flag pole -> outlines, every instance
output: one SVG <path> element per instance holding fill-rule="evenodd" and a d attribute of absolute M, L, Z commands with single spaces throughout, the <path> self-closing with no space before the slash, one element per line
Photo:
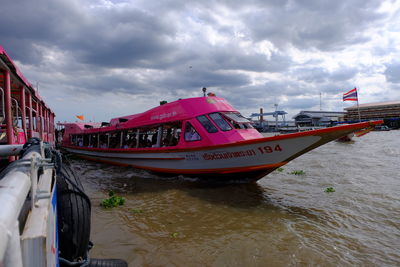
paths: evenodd
<path fill-rule="evenodd" d="M 358 94 L 358 90 L 356 87 L 357 97 L 357 108 L 358 112 L 359 122 L 361 122 L 361 118 L 359 106 Z"/>

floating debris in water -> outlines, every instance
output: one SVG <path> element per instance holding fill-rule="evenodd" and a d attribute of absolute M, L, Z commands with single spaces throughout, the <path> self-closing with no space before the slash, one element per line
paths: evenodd
<path fill-rule="evenodd" d="M 324 191 L 328 193 L 333 192 L 335 192 L 335 189 L 333 187 L 329 187 L 324 190 Z"/>
<path fill-rule="evenodd" d="M 139 209 L 131 209 L 131 212 L 134 213 L 143 213 L 143 210 Z"/>
<path fill-rule="evenodd" d="M 125 199 L 122 197 L 115 195 L 116 194 L 112 191 L 110 191 L 109 194 L 109 198 L 102 200 L 101 204 L 99 205 L 105 208 L 111 208 L 119 206 L 124 204 L 125 203 Z"/>
<path fill-rule="evenodd" d="M 171 234 L 171 237 L 176 238 L 178 237 L 179 233 L 175 232 Z"/>
<path fill-rule="evenodd" d="M 295 170 L 290 173 L 288 174 L 297 175 L 303 175 L 306 173 L 302 170 Z"/>

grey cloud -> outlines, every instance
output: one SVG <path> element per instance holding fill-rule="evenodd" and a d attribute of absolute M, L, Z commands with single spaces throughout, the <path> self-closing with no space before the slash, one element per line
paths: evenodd
<path fill-rule="evenodd" d="M 225 87 L 246 85 L 250 82 L 249 78 L 243 74 L 224 72 L 204 70 L 192 70 L 188 69 L 181 73 L 177 72 L 172 72 L 168 74 L 161 78 L 157 79 L 156 84 L 161 88 L 167 88 L 171 90 L 177 90 L 181 89 L 189 91 L 197 88 L 208 87 Z"/>
<path fill-rule="evenodd" d="M 156 67 L 166 59 L 173 48 L 167 39 L 173 37 L 175 31 L 169 22 L 163 21 L 162 17 L 149 14 L 134 8 L 104 9 L 91 9 L 89 13 L 83 11 L 89 7 L 82 6 L 76 1 L 66 1 L 56 0 L 52 1 L 41 0 L 37 1 L 9 1 L 6 6 L 7 10 L 0 18 L 0 33 L 4 41 L 3 46 L 19 48 L 23 51 L 30 51 L 28 56 L 26 52 L 16 53 L 14 58 L 26 63 L 40 60 L 41 56 L 35 45 L 46 46 L 68 52 L 75 56 L 77 60 L 89 64 L 104 66 L 122 67 L 137 66 Z M 19 13 L 24 10 L 30 10 L 22 16 L 14 16 Z"/>
<path fill-rule="evenodd" d="M 64 38 L 70 22 L 79 23 L 81 15 L 79 11 L 79 7 L 74 0 L 68 1 L 55 0 L 53 1 L 42 0 L 34 1 L 22 0 L 18 1 L 6 0 L 2 2 L 2 14 L 0 17 L 0 36 L 2 36 L 2 44 L 7 48 L 12 51 L 11 53 L 14 59 L 19 60 L 25 63 L 39 63 L 43 56 L 43 52 L 37 47 L 42 45 L 53 46 L 59 40 Z"/>
<path fill-rule="evenodd" d="M 309 97 L 305 98 L 302 98 L 292 99 L 290 104 L 290 108 L 292 109 L 305 110 L 309 110 L 318 105 L 319 105 L 319 98 L 313 97 Z"/>
<path fill-rule="evenodd" d="M 394 63 L 390 63 L 386 64 L 386 69 L 384 72 L 387 81 L 394 83 L 400 83 L 400 62 L 392 62 Z"/>
<path fill-rule="evenodd" d="M 346 81 L 353 78 L 358 72 L 358 69 L 354 68 L 346 67 L 343 66 L 331 73 L 330 78 L 335 81 Z"/>
<path fill-rule="evenodd" d="M 71 38 L 66 38 L 66 49 L 74 48 L 80 52 L 78 54 L 85 63 L 102 66 L 121 67 L 132 67 L 130 66 L 156 68 L 168 61 L 168 55 L 173 52 L 173 47 L 168 40 L 169 37 L 173 37 L 175 33 L 173 28 L 167 21 L 163 21 L 160 17 L 146 13 L 136 9 L 124 9 L 122 10 L 103 10 L 93 15 L 87 23 L 76 29 L 77 35 Z"/>
<path fill-rule="evenodd" d="M 279 105 L 283 103 L 283 96 L 287 96 L 293 99 L 297 98 L 300 95 L 307 95 L 306 97 L 312 99 L 319 95 L 318 89 L 307 87 L 306 85 L 296 82 L 285 81 L 269 81 L 264 84 L 255 86 L 246 85 L 244 86 L 231 88 L 225 96 L 234 106 L 240 109 L 251 107 L 257 108 L 262 107 L 268 107 L 271 111 L 273 108 L 273 104 L 278 103 Z M 293 100 L 292 102 L 286 103 L 281 107 L 289 108 L 301 106 L 305 106 L 303 101 L 302 104 L 296 104 L 298 100 Z"/>
<path fill-rule="evenodd" d="M 117 75 L 113 74 L 113 75 L 96 76 L 88 77 L 84 77 L 80 78 L 75 81 L 71 82 L 70 85 L 74 85 L 74 87 L 81 91 L 84 90 L 88 92 L 97 92 L 101 93 L 114 92 L 116 93 L 121 92 L 129 93 L 142 94 L 148 92 L 148 86 L 139 82 L 138 82 L 133 79 L 130 80 L 125 77 L 121 77 Z"/>
<path fill-rule="evenodd" d="M 260 72 L 278 72 L 285 71 L 290 65 L 292 63 L 290 58 L 286 56 L 282 55 L 278 53 L 272 53 L 270 60 L 264 54 L 256 53 L 245 54 L 243 50 L 235 46 L 227 47 L 221 47 L 215 50 L 210 51 L 210 57 L 204 54 L 204 58 L 205 58 L 211 61 L 207 62 L 218 69 L 231 70 L 242 70 Z"/>
<path fill-rule="evenodd" d="M 266 103 L 278 102 L 286 109 L 309 109 L 318 104 L 320 91 L 328 98 L 353 87 L 352 80 L 359 72 L 367 73 L 369 66 L 359 66 L 355 68 L 343 66 L 332 72 L 322 66 L 328 62 L 318 57 L 299 66 L 289 55 L 294 54 L 302 57 L 301 52 L 292 47 L 312 53 L 322 51 L 328 58 L 330 51 L 346 48 L 369 40 L 368 30 L 381 26 L 384 15 L 377 12 L 381 0 L 351 1 L 306 0 L 302 1 L 290 0 L 211 1 L 205 0 L 197 3 L 181 0 L 154 1 L 140 0 L 134 1 L 112 0 L 117 6 L 101 7 L 105 1 L 51 0 L 23 1 L 7 0 L 2 2 L 2 15 L 0 19 L 0 33 L 2 44 L 12 57 L 27 65 L 34 64 L 34 80 L 40 81 L 42 87 L 54 88 L 70 93 L 82 92 L 99 96 L 106 92 L 120 93 L 134 95 L 157 95 L 175 98 L 190 96 L 205 86 L 227 98 L 238 108 L 258 108 Z M 385 74 L 389 82 L 400 84 L 399 63 L 386 64 Z M 265 73 L 271 80 L 261 85 L 254 86 L 252 75 L 260 77 Z M 270 41 L 274 46 L 267 54 L 257 50 L 262 41 Z M 224 42 L 210 41 L 209 29 L 223 37 Z M 390 47 L 395 53 L 397 49 L 394 40 Z M 381 72 L 382 66 L 374 67 L 374 73 Z M 242 47 L 241 41 L 246 41 L 246 48 Z M 62 56 L 53 58 L 53 52 Z M 380 53 L 384 55 L 385 46 Z M 292 99 L 283 103 L 285 98 Z"/>
<path fill-rule="evenodd" d="M 351 2 L 347 1 L 331 1 L 310 0 L 306 1 L 293 1 L 284 8 L 274 8 L 270 7 L 261 9 L 245 14 L 247 25 L 253 38 L 257 41 L 265 40 L 269 40 L 280 48 L 292 45 L 301 49 L 310 50 L 314 48 L 325 51 L 341 49 L 349 45 L 366 41 L 370 38 L 364 35 L 364 30 L 373 26 L 378 27 L 381 20 L 385 18 L 385 14 L 380 14 L 377 10 L 382 1 L 376 0 Z"/>
<path fill-rule="evenodd" d="M 338 88 L 344 88 L 353 86 L 351 80 L 357 75 L 359 71 L 357 68 L 353 68 L 342 66 L 337 69 L 331 72 L 324 68 L 320 67 L 298 67 L 291 70 L 290 73 L 300 81 L 317 88 L 322 92 L 326 92 L 337 93 Z"/>

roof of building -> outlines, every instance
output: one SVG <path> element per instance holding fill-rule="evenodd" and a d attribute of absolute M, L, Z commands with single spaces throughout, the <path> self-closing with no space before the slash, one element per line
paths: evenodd
<path fill-rule="evenodd" d="M 295 118 L 299 116 L 307 116 L 313 118 L 333 117 L 335 117 L 343 116 L 345 113 L 346 112 L 332 111 L 301 111 L 301 112 L 294 116 L 293 118 Z"/>
<path fill-rule="evenodd" d="M 371 103 L 359 104 L 358 107 L 361 108 L 372 108 L 374 107 L 385 106 L 400 105 L 400 101 L 389 101 L 387 102 L 379 102 Z M 354 106 L 343 108 L 346 110 L 357 109 L 357 105 L 354 105 Z"/>
<path fill-rule="evenodd" d="M 284 115 L 288 114 L 287 112 L 283 111 L 273 111 L 275 112 L 259 113 L 253 113 L 252 112 L 251 117 L 266 116 L 272 115 L 272 116 L 276 117 L 278 115 Z"/>

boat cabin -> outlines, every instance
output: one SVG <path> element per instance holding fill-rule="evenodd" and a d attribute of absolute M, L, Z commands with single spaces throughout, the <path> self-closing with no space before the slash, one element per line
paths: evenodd
<path fill-rule="evenodd" d="M 161 105 L 143 113 L 113 119 L 106 123 L 61 123 L 63 134 L 62 145 L 78 147 L 89 149 L 145 149 L 156 148 L 171 149 L 201 147 L 230 143 L 262 137 L 260 133 L 252 127 L 250 121 L 245 118 L 224 99 L 212 96 L 183 99 Z"/>

